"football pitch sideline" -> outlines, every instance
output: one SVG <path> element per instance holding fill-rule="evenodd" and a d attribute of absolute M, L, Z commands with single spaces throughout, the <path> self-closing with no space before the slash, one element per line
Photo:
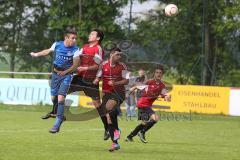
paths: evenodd
<path fill-rule="evenodd" d="M 186 119 L 162 119 L 150 130 L 146 134 L 147 144 L 143 144 L 138 137 L 134 137 L 134 142 L 125 142 L 124 139 L 138 123 L 135 119 L 127 121 L 124 117 L 119 119 L 119 125 L 122 132 L 120 141 L 121 149 L 110 153 L 108 150 L 111 144 L 110 140 L 103 142 L 103 127 L 99 118 L 86 121 L 67 121 L 63 124 L 59 133 L 51 135 L 48 131 L 54 123 L 54 119 L 42 120 L 40 117 L 49 111 L 51 107 L 35 106 L 11 106 L 0 104 L 0 160 L 41 160 L 45 159 L 58 160 L 108 160 L 112 159 L 117 160 L 170 160 L 174 159 L 179 160 L 198 160 L 202 159 L 211 160 L 240 160 L 240 117 L 233 117 L 218 115 L 202 115 L 200 114 L 184 115 Z M 83 112 L 87 109 L 79 108 L 75 112 Z M 191 116 L 191 118 L 186 118 L 187 116 Z"/>

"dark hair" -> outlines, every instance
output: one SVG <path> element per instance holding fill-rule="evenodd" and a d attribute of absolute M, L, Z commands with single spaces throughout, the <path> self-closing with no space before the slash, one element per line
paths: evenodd
<path fill-rule="evenodd" d="M 161 70 L 164 74 L 164 69 L 163 65 L 157 65 L 155 68 L 155 70 Z"/>
<path fill-rule="evenodd" d="M 64 33 L 65 37 L 67 34 L 73 34 L 77 35 L 77 33 L 75 29 L 76 28 L 72 26 L 68 26 L 68 28 L 67 26 Z"/>
<path fill-rule="evenodd" d="M 103 41 L 104 35 L 104 34 L 101 30 L 97 29 L 95 29 L 91 30 L 97 32 L 97 37 L 99 37 L 99 43 L 101 43 L 102 39 Z"/>
<path fill-rule="evenodd" d="M 110 49 L 110 53 L 112 53 L 116 51 L 121 52 L 121 49 L 117 47 L 114 47 Z"/>

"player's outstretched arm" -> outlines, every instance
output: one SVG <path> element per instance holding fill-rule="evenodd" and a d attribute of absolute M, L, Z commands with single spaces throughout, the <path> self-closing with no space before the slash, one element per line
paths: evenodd
<path fill-rule="evenodd" d="M 52 50 L 48 49 L 44 49 L 46 50 L 43 50 L 39 52 L 32 52 L 29 54 L 33 57 L 36 57 L 45 56 L 49 54 Z"/>

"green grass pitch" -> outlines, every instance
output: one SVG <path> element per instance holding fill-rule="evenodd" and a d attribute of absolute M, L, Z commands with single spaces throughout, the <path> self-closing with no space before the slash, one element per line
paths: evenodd
<path fill-rule="evenodd" d="M 120 141 L 121 149 L 112 153 L 108 152 L 110 141 L 103 141 L 103 128 L 99 118 L 91 120 L 78 122 L 66 121 L 63 125 L 60 132 L 56 134 L 51 134 L 47 132 L 52 126 L 55 119 L 43 120 L 39 118 L 49 110 L 51 107 L 35 106 L 9 106 L 0 104 L 0 160 L 65 160 L 108 160 L 112 159 L 117 160 L 173 160 L 171 159 L 181 160 L 240 160 L 240 117 L 233 117 L 218 115 L 208 115 L 192 114 L 191 119 L 182 119 L 178 120 L 168 119 L 162 119 L 146 134 L 147 144 L 141 143 L 137 136 L 134 138 L 135 142 L 131 143 L 124 142 L 124 138 L 138 123 L 136 120 L 128 121 L 124 118 L 118 120 L 122 133 Z M 76 111 L 81 112 L 87 110 L 79 107 Z M 191 116 L 186 114 L 185 116 Z"/>

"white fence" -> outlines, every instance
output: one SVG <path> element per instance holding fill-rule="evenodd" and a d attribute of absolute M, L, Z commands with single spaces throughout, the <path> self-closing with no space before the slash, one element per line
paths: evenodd
<path fill-rule="evenodd" d="M 50 91 L 49 80 L 45 79 L 34 79 L 6 78 L 0 78 L 0 103 L 9 104 L 13 104 L 18 105 L 16 104 L 27 105 L 32 105 L 43 104 L 43 105 L 47 104 L 52 105 Z M 49 75 L 52 73 L 46 73 L 26 72 L 6 72 L 0 71 L 0 74 L 11 74 L 32 75 Z M 73 102 L 71 106 L 78 106 L 78 102 L 79 96 L 77 95 L 68 95 L 67 98 L 68 99 L 72 100 Z"/>

